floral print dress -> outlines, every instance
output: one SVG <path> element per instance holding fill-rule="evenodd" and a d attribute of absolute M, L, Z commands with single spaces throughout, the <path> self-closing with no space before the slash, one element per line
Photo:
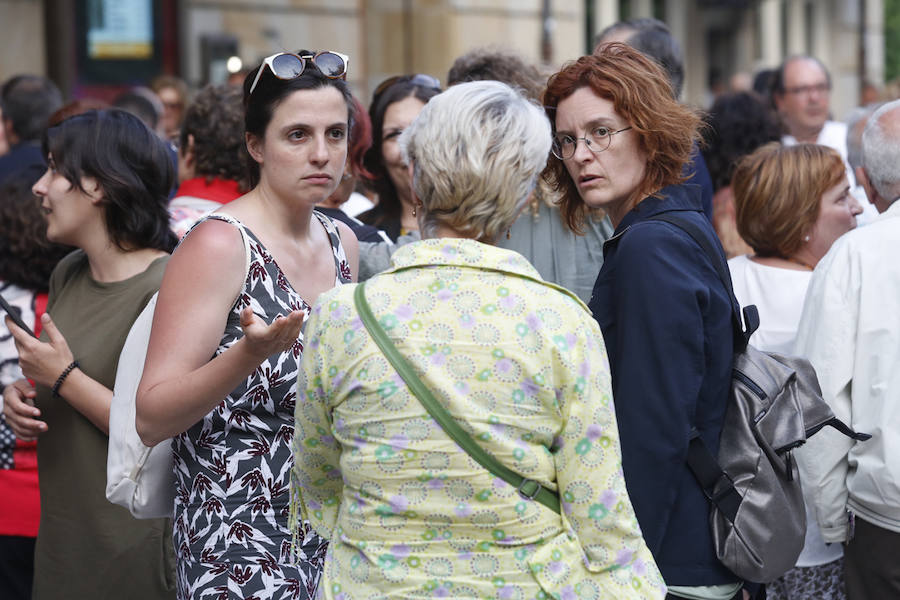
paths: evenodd
<path fill-rule="evenodd" d="M 323 536 L 331 539 L 317 596 L 337 600 L 391 598 L 483 598 L 660 599 L 666 588 L 642 536 L 625 486 L 608 363 L 601 331 L 582 302 L 569 292 L 545 282 L 521 255 L 469 240 L 431 239 L 403 246 L 393 254 L 391 269 L 367 281 L 366 298 L 383 328 L 449 413 L 494 457 L 519 473 L 559 491 L 562 515 L 519 495 L 516 489 L 489 473 L 458 447 L 429 415 L 370 338 L 353 305 L 354 284 L 321 294 L 306 325 L 310 354 L 301 364 L 295 427 L 294 508 Z"/>
<path fill-rule="evenodd" d="M 306 525 L 301 525 L 298 561 L 291 557 L 292 531 L 288 529 L 289 479 L 293 461 L 291 452 L 296 376 L 304 344 L 302 333 L 290 350 L 268 357 L 248 378 L 203 419 L 173 440 L 176 485 L 174 539 L 177 562 L 178 599 L 301 599 L 311 597 L 316 589 L 327 544 Z M 245 284 L 229 315 L 217 356 L 241 338 L 240 313 L 248 304 L 266 323 L 293 310 L 309 310 L 309 306 L 293 289 L 275 261 L 252 232 L 229 215 L 214 214 L 206 218 L 224 220 L 240 228 L 249 243 L 250 265 Z M 313 212 L 330 237 L 335 267 L 335 285 L 350 282 L 350 271 L 336 227 L 326 216 Z"/>

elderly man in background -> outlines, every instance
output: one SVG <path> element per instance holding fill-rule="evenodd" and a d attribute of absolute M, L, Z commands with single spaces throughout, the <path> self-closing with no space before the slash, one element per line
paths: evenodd
<path fill-rule="evenodd" d="M 880 107 L 882 103 L 875 103 L 854 108 L 846 118 L 847 133 L 846 137 L 847 163 L 854 176 L 850 180 L 852 186 L 851 193 L 863 209 L 863 213 L 857 216 L 858 225 L 866 225 L 878 216 L 879 212 L 869 201 L 861 181 L 862 159 L 862 135 L 873 113 Z"/>
<path fill-rule="evenodd" d="M 828 429 L 811 439 L 798 451 L 805 492 L 814 507 L 825 542 L 845 542 L 845 574 L 849 600 L 900 597 L 900 499 L 900 392 L 900 263 L 895 259 L 900 253 L 900 138 L 900 100 L 886 104 L 873 114 L 862 136 L 863 163 L 860 175 L 867 194 L 881 215 L 867 227 L 847 233 L 836 242 L 817 267 L 811 281 L 797 339 L 797 353 L 808 357 L 817 371 L 824 396 L 837 416 L 857 430 L 874 434 L 871 440 L 860 444 Z"/>

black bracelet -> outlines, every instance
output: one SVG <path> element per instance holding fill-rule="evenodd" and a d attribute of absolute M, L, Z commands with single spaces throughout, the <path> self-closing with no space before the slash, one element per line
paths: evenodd
<path fill-rule="evenodd" d="M 73 359 L 73 362 L 66 367 L 57 379 L 52 388 L 52 395 L 55 399 L 59 397 L 58 391 L 62 384 L 66 378 L 74 369 L 79 367 L 79 363 Z"/>

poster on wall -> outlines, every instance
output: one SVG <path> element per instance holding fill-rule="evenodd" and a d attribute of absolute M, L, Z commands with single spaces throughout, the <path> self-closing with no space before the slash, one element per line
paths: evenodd
<path fill-rule="evenodd" d="M 89 58 L 95 60 L 144 60 L 152 58 L 154 41 L 153 12 L 152 0 L 87 0 L 87 53 Z"/>

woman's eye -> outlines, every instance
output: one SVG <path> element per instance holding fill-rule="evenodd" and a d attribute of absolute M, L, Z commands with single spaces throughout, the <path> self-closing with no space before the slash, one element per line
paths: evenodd
<path fill-rule="evenodd" d="M 296 141 L 298 141 L 306 138 L 306 133 L 301 130 L 293 130 L 288 135 L 289 139 Z"/>
<path fill-rule="evenodd" d="M 610 130 L 605 127 L 599 127 L 594 129 L 593 134 L 595 137 L 600 138 L 606 137 L 610 134 Z"/>
<path fill-rule="evenodd" d="M 344 129 L 337 128 L 330 130 L 328 134 L 330 139 L 337 141 L 345 139 L 346 133 Z"/>
<path fill-rule="evenodd" d="M 394 139 L 398 137 L 402 134 L 402 130 L 392 130 L 385 134 L 383 138 L 383 141 L 388 141 Z"/>

